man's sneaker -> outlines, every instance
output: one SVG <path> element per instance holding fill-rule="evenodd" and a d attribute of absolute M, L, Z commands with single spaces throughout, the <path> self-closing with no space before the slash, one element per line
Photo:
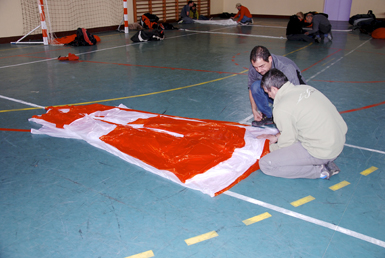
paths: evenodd
<path fill-rule="evenodd" d="M 321 165 L 321 169 L 320 178 L 323 179 L 327 179 L 327 180 L 332 176 L 338 174 L 340 171 L 338 167 L 337 167 L 333 161 L 329 162 L 327 164 Z"/>
<path fill-rule="evenodd" d="M 321 165 L 321 169 L 320 178 L 323 179 L 329 179 L 331 175 L 331 172 L 327 169 L 326 165 Z"/>
<path fill-rule="evenodd" d="M 183 22 L 182 18 L 179 22 L 178 20 L 178 24 L 182 24 Z"/>
<path fill-rule="evenodd" d="M 333 40 L 332 32 L 330 31 L 327 36 L 328 40 L 331 41 Z"/>
<path fill-rule="evenodd" d="M 321 38 L 319 37 L 315 37 L 314 41 L 317 43 L 320 43 L 321 42 Z"/>
<path fill-rule="evenodd" d="M 332 175 L 338 174 L 340 171 L 339 167 L 332 161 L 331 161 L 327 163 L 326 166 L 328 170 L 332 173 Z"/>
<path fill-rule="evenodd" d="M 273 124 L 274 122 L 273 123 L 273 118 L 269 118 L 264 115 L 263 115 L 262 119 L 259 121 L 252 121 L 252 125 L 253 127 L 257 127 Z"/>

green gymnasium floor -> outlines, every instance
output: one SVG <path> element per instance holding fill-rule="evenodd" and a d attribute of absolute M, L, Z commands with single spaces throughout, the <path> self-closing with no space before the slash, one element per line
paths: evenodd
<path fill-rule="evenodd" d="M 375 40 L 357 31 L 350 32 L 346 22 L 333 23 L 334 41 L 317 44 L 301 42 L 286 42 L 285 35 L 286 20 L 274 19 L 255 19 L 254 26 L 175 25 L 191 31 L 174 30 L 166 32 L 166 39 L 160 42 L 132 43 L 123 33 L 113 32 L 98 34 L 102 39 L 98 45 L 90 47 L 68 47 L 0 44 L 0 156 L 1 162 L 0 185 L 0 258 L 113 257 L 161 257 L 165 258 L 210 257 L 248 258 L 261 257 L 385 257 L 385 140 L 384 136 L 385 116 L 385 40 Z M 228 121 L 250 124 L 252 119 L 247 87 L 247 72 L 250 50 L 257 45 L 264 45 L 274 54 L 286 56 L 297 63 L 308 83 L 323 92 L 335 105 L 349 127 L 345 149 L 335 163 L 341 168 L 341 173 L 328 180 L 283 179 L 266 176 L 259 170 L 222 195 L 212 198 L 200 192 L 188 189 L 153 174 L 78 140 L 33 135 L 28 131 L 34 126 L 27 121 L 31 116 L 43 114 L 46 106 L 71 104 L 98 103 L 116 106 L 122 104 L 134 109 L 177 116 Z M 81 62 L 59 62 L 56 58 L 70 53 L 79 55 Z M 252 224 L 244 223 L 252 217 Z"/>

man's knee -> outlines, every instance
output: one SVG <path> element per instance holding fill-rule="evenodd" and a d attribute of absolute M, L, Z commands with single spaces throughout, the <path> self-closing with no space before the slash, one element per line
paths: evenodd
<path fill-rule="evenodd" d="M 263 91 L 261 87 L 261 82 L 262 81 L 259 80 L 255 81 L 255 82 L 251 84 L 250 89 L 252 94 L 255 95 L 255 94 L 257 95 L 261 93 L 261 91 Z"/>
<path fill-rule="evenodd" d="M 263 157 L 259 160 L 259 165 L 260 169 L 263 173 L 267 175 L 274 176 L 274 171 L 271 160 L 267 157 L 269 155 L 267 155 Z"/>

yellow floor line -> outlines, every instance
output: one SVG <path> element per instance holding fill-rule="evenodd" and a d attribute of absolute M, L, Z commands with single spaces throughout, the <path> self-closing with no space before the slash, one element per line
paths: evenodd
<path fill-rule="evenodd" d="M 360 173 L 361 174 L 365 176 L 369 175 L 370 174 L 378 169 L 378 168 L 373 166 L 365 170 Z"/>
<path fill-rule="evenodd" d="M 268 218 L 272 216 L 272 215 L 267 212 L 264 213 L 245 220 L 242 222 L 246 225 L 250 225 L 252 224 Z"/>
<path fill-rule="evenodd" d="M 187 239 L 185 241 L 187 245 L 191 245 L 207 240 L 218 236 L 217 232 L 216 231 L 212 231 L 198 236 Z"/>
<path fill-rule="evenodd" d="M 239 74 L 234 74 L 228 76 L 208 81 L 191 85 L 179 87 L 171 89 L 160 91 L 142 94 L 131 96 L 127 96 L 115 98 L 99 100 L 77 103 L 58 105 L 54 105 L 54 107 L 59 107 L 69 105 L 82 105 L 98 103 L 113 101 L 126 99 L 142 97 L 154 95 L 164 93 L 180 90 L 198 86 L 227 79 L 235 76 Z M 42 109 L 37 107 L 33 107 L 34 108 L 11 109 L 13 110 L 0 110 L 0 113 L 6 112 L 19 111 L 23 111 L 37 109 Z M 247 72 L 249 70 L 245 70 L 239 73 L 240 74 Z"/>
<path fill-rule="evenodd" d="M 124 258 L 147 258 L 154 257 L 154 252 L 153 254 L 152 250 L 150 250 L 148 251 L 134 255 L 126 257 Z"/>
<path fill-rule="evenodd" d="M 293 205 L 295 207 L 297 207 L 304 204 L 309 202 L 315 199 L 315 198 L 309 195 L 309 196 L 303 198 L 293 202 L 290 204 Z"/>
<path fill-rule="evenodd" d="M 350 184 L 350 183 L 346 181 L 343 181 L 330 187 L 328 188 L 334 191 L 338 190 Z"/>

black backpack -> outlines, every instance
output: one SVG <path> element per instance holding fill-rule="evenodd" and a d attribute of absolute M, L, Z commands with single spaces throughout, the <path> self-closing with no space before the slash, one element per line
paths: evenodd
<path fill-rule="evenodd" d="M 357 28 L 361 25 L 359 24 L 363 22 L 367 23 L 369 22 L 369 23 L 374 20 L 376 20 L 376 18 L 372 11 L 373 10 L 369 10 L 367 14 L 357 14 L 349 18 L 349 23 Z"/>
<path fill-rule="evenodd" d="M 160 29 L 157 29 L 153 30 L 143 30 L 139 31 L 134 35 L 131 38 L 132 41 L 135 42 L 157 41 L 163 40 L 164 38 L 164 31 Z"/>
<path fill-rule="evenodd" d="M 219 18 L 224 19 L 228 19 L 234 16 L 236 14 L 232 13 L 231 14 L 227 12 L 223 12 L 223 13 L 219 15 Z"/>
<path fill-rule="evenodd" d="M 95 45 L 97 42 L 93 35 L 89 33 L 86 29 L 82 28 L 78 28 L 76 34 L 77 35 L 73 41 L 64 45 L 75 46 L 88 46 Z"/>

